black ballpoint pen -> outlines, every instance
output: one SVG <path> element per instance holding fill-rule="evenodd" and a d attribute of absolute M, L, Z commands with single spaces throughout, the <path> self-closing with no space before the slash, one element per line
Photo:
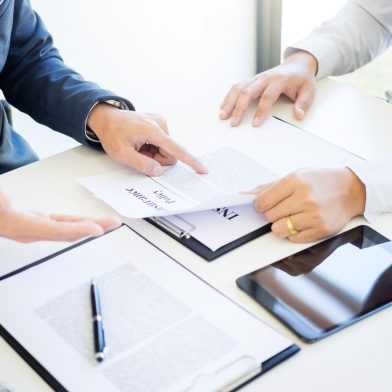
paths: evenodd
<path fill-rule="evenodd" d="M 102 362 L 103 361 L 108 350 L 106 345 L 102 317 L 98 288 L 96 283 L 93 278 L 91 281 L 91 296 L 92 314 L 94 335 L 95 357 L 98 362 Z"/>

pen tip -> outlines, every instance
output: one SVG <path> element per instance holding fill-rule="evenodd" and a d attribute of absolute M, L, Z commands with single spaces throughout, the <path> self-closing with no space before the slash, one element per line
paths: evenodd
<path fill-rule="evenodd" d="M 102 362 L 105 358 L 105 354 L 102 352 L 98 352 L 100 353 L 96 353 L 95 357 L 97 361 L 98 362 Z"/>

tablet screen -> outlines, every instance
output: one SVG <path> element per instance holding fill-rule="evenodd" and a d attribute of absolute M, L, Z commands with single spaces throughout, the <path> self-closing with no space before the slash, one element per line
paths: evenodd
<path fill-rule="evenodd" d="M 324 241 L 307 249 L 238 279 L 238 285 L 283 321 L 299 335 L 307 341 L 317 340 L 373 312 L 386 306 L 392 302 L 392 243 L 386 238 L 367 226 L 359 226 L 351 230 Z"/>

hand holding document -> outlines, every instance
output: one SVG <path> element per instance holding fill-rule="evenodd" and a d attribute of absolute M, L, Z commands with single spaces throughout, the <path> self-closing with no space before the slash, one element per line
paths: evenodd
<path fill-rule="evenodd" d="M 165 216 L 181 213 L 207 210 L 224 206 L 242 205 L 251 203 L 255 196 L 240 193 L 253 188 L 262 183 L 266 183 L 277 179 L 277 175 L 267 168 L 245 154 L 230 147 L 226 147 L 201 156 L 200 160 L 209 170 L 209 174 L 196 174 L 184 164 L 180 163 L 166 168 L 160 177 L 149 177 L 135 172 L 130 169 L 126 169 L 98 176 L 79 179 L 81 184 L 121 214 L 131 218 L 142 218 L 156 216 Z"/>

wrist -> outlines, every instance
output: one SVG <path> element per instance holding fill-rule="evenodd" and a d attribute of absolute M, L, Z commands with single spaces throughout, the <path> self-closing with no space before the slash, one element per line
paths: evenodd
<path fill-rule="evenodd" d="M 344 168 L 349 178 L 348 197 L 348 203 L 347 208 L 351 213 L 351 217 L 363 214 L 365 209 L 366 199 L 366 188 L 363 182 L 357 177 L 355 173 L 348 168 Z"/>
<path fill-rule="evenodd" d="M 302 68 L 309 74 L 313 77 L 315 77 L 317 73 L 318 69 L 318 63 L 316 58 L 309 52 L 302 50 L 298 50 L 289 56 L 285 59 L 284 63 L 291 64 L 295 64 L 301 67 Z"/>
<path fill-rule="evenodd" d="M 87 120 L 87 127 L 93 131 L 99 139 L 103 130 L 107 129 L 113 111 L 118 111 L 118 108 L 105 102 L 101 102 L 96 105 L 91 111 Z"/>

